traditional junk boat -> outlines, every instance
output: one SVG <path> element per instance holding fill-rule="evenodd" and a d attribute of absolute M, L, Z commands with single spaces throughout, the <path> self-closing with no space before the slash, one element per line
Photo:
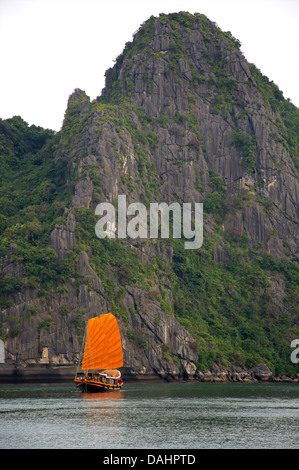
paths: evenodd
<path fill-rule="evenodd" d="M 76 385 L 84 392 L 95 392 L 120 390 L 123 383 L 120 372 L 118 368 L 123 366 L 123 353 L 122 349 L 121 338 L 117 321 L 114 315 L 108 313 L 88 320 L 84 352 L 82 364 L 82 371 L 77 370 L 75 381 Z"/>

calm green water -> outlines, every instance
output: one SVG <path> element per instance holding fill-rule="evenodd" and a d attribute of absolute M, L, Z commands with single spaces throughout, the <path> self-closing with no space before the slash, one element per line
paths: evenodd
<path fill-rule="evenodd" d="M 168 449 L 283 448 L 299 448 L 299 384 L 258 384 L 156 383 L 130 383 L 125 385 L 122 391 L 108 394 L 83 394 L 77 390 L 73 384 L 36 384 L 0 385 L 0 448 L 27 449 L 91 448 L 96 449 Z"/>

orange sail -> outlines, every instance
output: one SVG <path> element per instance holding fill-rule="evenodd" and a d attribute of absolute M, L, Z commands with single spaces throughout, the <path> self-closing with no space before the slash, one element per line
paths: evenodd
<path fill-rule="evenodd" d="M 87 334 L 83 359 L 82 368 L 83 370 L 94 369 L 114 369 L 123 366 L 123 356 L 121 338 L 116 318 L 110 313 L 90 319 L 88 322 Z"/>

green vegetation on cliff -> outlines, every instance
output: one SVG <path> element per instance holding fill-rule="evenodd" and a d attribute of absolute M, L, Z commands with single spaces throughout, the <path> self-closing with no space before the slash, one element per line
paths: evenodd
<path fill-rule="evenodd" d="M 68 174 L 66 162 L 62 160 L 54 161 L 54 155 L 58 137 L 53 131 L 34 126 L 30 126 L 19 117 L 0 121 L 0 153 L 1 165 L 0 204 L 1 208 L 0 221 L 0 254 L 5 255 L 13 250 L 12 262 L 23 263 L 24 269 L 24 275 L 28 276 L 30 285 L 36 285 L 40 283 L 44 286 L 57 285 L 67 279 L 71 273 L 67 262 L 63 260 L 57 264 L 57 255 L 48 245 L 49 236 L 56 223 L 63 221 L 63 215 L 65 208 L 69 206 L 71 199 L 70 187 L 67 180 Z M 12 305 L 12 300 L 7 298 L 7 294 L 11 294 L 22 287 L 22 279 L 9 276 L 2 276 L 0 283 L 0 304 L 2 308 Z"/>
<path fill-rule="evenodd" d="M 298 293 L 299 271 L 298 266 L 288 261 L 278 261 L 260 249 L 252 250 L 248 249 L 248 240 L 235 232 L 226 237 L 226 248 L 230 255 L 230 261 L 226 264 L 213 261 L 213 249 L 216 245 L 219 234 L 207 241 L 199 251 L 185 250 L 179 240 L 174 245 L 173 270 L 175 274 L 174 293 L 174 310 L 183 325 L 192 333 L 199 343 L 199 366 L 209 370 L 215 362 L 225 365 L 231 363 L 249 368 L 260 362 L 266 362 L 275 374 L 289 373 L 296 374 L 296 366 L 290 363 L 290 340 L 299 334 L 299 328 L 291 325 L 298 316 Z M 286 286 L 285 296 L 283 297 L 284 309 L 280 309 L 274 301 L 269 289 L 276 276 L 280 276 L 285 280 Z"/>

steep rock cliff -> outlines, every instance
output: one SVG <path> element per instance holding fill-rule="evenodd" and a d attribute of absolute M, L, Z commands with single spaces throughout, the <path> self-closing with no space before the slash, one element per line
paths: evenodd
<path fill-rule="evenodd" d="M 46 262 L 57 264 L 61 282 L 52 284 L 34 283 L 23 258 L 15 256 L 18 246 L 9 245 L 2 259 L 2 276 L 24 279 L 22 286 L 10 293 L 11 303 L 1 312 L 2 332 L 10 358 L 54 363 L 77 362 L 80 353 L 84 321 L 96 314 L 112 311 L 118 316 L 123 341 L 125 366 L 132 375 L 158 375 L 165 377 L 194 376 L 196 368 L 205 369 L 215 363 L 254 366 L 262 361 L 268 363 L 274 372 L 286 371 L 287 358 L 280 364 L 278 356 L 287 356 L 289 343 L 298 333 L 295 289 L 298 257 L 298 185 L 294 128 L 288 121 L 295 109 L 269 81 L 241 54 L 239 42 L 228 33 L 224 33 L 203 15 L 181 13 L 150 18 L 143 24 L 106 75 L 106 85 L 100 97 L 91 101 L 82 90 L 76 89 L 69 98 L 63 126 L 56 138 L 52 153 L 56 165 L 61 165 L 71 192 L 71 199 L 48 236 Z M 94 211 L 99 202 L 111 202 L 116 206 L 118 195 L 127 195 L 127 204 L 139 201 L 147 205 L 152 202 L 204 202 L 204 244 L 199 250 L 183 250 L 180 240 L 120 239 L 97 239 L 93 230 L 97 221 Z"/>

